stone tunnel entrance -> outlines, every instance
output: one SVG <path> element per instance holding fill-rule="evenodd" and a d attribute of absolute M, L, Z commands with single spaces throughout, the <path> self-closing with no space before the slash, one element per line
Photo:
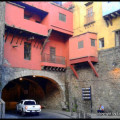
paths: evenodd
<path fill-rule="evenodd" d="M 18 102 L 23 99 L 32 99 L 36 100 L 37 104 L 39 104 L 48 109 L 61 109 L 61 103 L 62 97 L 60 87 L 57 82 L 49 78 L 42 77 L 36 76 L 23 76 L 25 77 L 15 79 L 9 82 L 8 83 L 3 89 L 2 92 L 2 99 L 5 101 L 6 105 L 6 111 L 13 110 L 15 110 L 17 102 Z"/>

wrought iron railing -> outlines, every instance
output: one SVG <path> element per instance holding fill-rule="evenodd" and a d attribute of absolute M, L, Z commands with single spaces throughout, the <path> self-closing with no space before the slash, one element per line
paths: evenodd
<path fill-rule="evenodd" d="M 41 58 L 41 62 L 46 62 L 60 64 L 65 64 L 65 57 L 61 56 L 57 56 L 48 54 L 43 53 L 45 54 L 42 54 Z"/>
<path fill-rule="evenodd" d="M 94 13 L 89 14 L 91 15 L 86 15 L 85 18 L 85 24 L 88 24 L 94 21 Z"/>

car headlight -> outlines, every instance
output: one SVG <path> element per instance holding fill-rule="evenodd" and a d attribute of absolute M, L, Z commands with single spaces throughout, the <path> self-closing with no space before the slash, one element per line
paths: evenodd
<path fill-rule="evenodd" d="M 25 107 L 26 111 L 28 107 L 26 105 Z"/>

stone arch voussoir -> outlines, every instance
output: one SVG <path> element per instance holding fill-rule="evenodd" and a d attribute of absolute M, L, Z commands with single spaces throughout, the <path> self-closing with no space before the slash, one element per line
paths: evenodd
<path fill-rule="evenodd" d="M 54 80 L 58 85 L 61 95 L 63 101 L 67 101 L 65 99 L 65 83 L 63 83 L 60 79 L 59 77 L 58 79 L 58 75 L 54 73 L 47 71 L 32 70 L 24 70 L 16 72 L 15 71 L 12 75 L 8 75 L 4 77 L 5 82 L 4 83 L 3 87 L 1 88 L 4 88 L 7 83 L 13 80 L 21 77 L 35 75 L 41 77 L 46 77 L 46 78 Z"/>

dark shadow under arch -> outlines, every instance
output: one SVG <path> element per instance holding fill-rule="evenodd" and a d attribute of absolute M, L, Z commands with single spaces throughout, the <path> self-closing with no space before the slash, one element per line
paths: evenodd
<path fill-rule="evenodd" d="M 2 90 L 2 98 L 6 103 L 6 109 L 15 109 L 15 105 L 22 99 L 35 99 L 39 105 L 40 104 L 41 104 L 46 107 L 52 109 L 56 108 L 60 109 L 61 105 L 62 96 L 61 93 L 61 88 L 58 83 L 50 78 L 42 76 L 34 76 L 36 77 L 30 76 L 23 76 L 21 81 L 20 78 L 15 79 L 9 82 L 8 83 Z"/>

